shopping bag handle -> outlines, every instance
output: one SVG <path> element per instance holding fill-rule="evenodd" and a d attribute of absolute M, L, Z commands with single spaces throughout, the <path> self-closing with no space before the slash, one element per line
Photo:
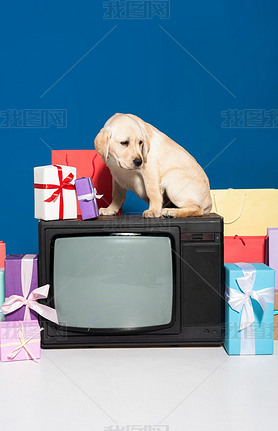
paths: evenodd
<path fill-rule="evenodd" d="M 93 167 L 91 179 L 93 180 L 94 178 L 96 168 L 95 167 L 95 160 L 98 154 L 97 152 L 93 157 L 92 160 L 92 169 Z"/>
<path fill-rule="evenodd" d="M 237 217 L 233 220 L 226 222 L 224 220 L 224 224 L 230 224 L 234 223 L 242 216 L 244 209 L 246 201 L 247 195 L 248 194 L 244 194 L 244 198 L 242 206 L 241 211 L 238 217 Z M 216 198 L 214 193 L 213 195 L 213 199 L 215 207 L 217 213 L 219 214 L 216 202 Z"/>
<path fill-rule="evenodd" d="M 96 168 L 95 167 L 95 160 L 98 154 L 97 153 L 93 156 L 92 161 L 92 172 L 91 179 L 95 178 L 94 177 Z M 65 159 L 66 166 L 69 166 L 68 154 L 66 152 Z"/>
<path fill-rule="evenodd" d="M 237 235 L 236 236 L 235 234 L 234 239 L 238 239 L 242 242 L 243 246 L 246 246 L 246 244 L 243 238 Z"/>

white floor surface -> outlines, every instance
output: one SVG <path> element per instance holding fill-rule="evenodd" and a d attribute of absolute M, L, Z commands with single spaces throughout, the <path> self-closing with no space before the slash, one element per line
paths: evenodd
<path fill-rule="evenodd" d="M 275 352 L 274 356 L 248 356 L 229 357 L 223 348 L 156 348 L 60 350 L 43 350 L 39 366 L 31 361 L 0 364 L 0 424 L 3 431 L 27 430 L 106 431 L 170 431 L 199 430 L 210 431 L 243 430 L 262 431 L 275 430 L 278 426 L 278 341 L 275 341 Z"/>

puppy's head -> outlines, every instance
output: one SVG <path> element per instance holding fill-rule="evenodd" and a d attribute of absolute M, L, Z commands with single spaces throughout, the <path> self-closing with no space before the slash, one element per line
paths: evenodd
<path fill-rule="evenodd" d="M 147 157 L 150 147 L 150 142 L 143 123 L 142 124 L 125 114 L 117 114 L 108 120 L 95 139 L 95 147 L 97 151 L 102 157 L 105 163 L 109 157 L 120 167 L 124 169 L 140 169 L 147 161 Z"/>

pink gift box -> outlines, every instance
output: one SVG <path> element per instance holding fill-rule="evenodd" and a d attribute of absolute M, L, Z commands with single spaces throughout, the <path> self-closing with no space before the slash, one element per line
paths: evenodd
<path fill-rule="evenodd" d="M 40 358 L 40 338 L 41 340 L 40 334 L 41 330 L 37 321 L 33 320 L 27 320 L 25 321 L 12 321 L 0 322 L 0 358 L 2 362 L 11 362 L 23 360 L 36 360 Z"/>

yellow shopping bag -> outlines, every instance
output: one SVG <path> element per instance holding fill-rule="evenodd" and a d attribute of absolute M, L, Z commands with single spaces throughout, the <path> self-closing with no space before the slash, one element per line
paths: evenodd
<path fill-rule="evenodd" d="M 274 189 L 229 189 L 225 190 L 211 190 L 212 202 L 213 204 L 212 211 L 217 213 L 224 217 L 224 235 L 227 236 L 241 235 L 262 236 L 267 234 L 267 227 L 278 227 L 278 190 Z"/>

